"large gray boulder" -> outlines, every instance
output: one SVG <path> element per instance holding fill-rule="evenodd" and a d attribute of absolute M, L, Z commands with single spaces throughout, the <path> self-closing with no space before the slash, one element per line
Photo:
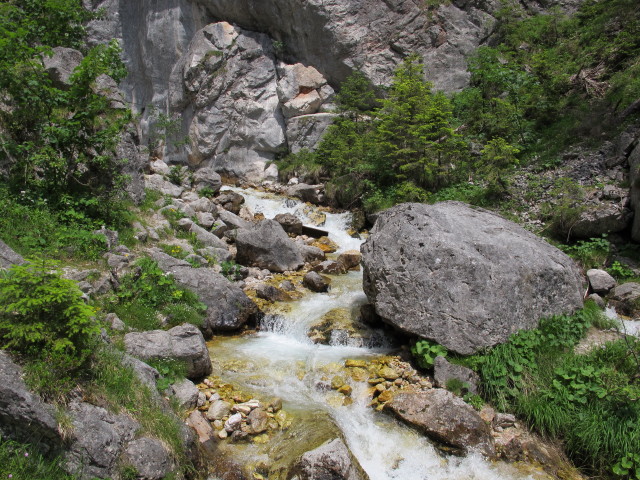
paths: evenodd
<path fill-rule="evenodd" d="M 436 205 L 402 204 L 385 211 L 379 217 L 368 239 L 362 247 L 364 272 L 364 291 L 380 317 L 400 330 L 434 341 L 458 353 L 466 355 L 505 341 L 515 332 L 536 327 L 540 318 L 556 314 L 572 312 L 581 307 L 584 292 L 582 275 L 573 260 L 538 237 L 496 214 L 480 209 L 474 209 L 460 202 L 444 202 Z"/>
<path fill-rule="evenodd" d="M 55 416 L 55 409 L 50 405 L 44 403 L 35 395 L 29 391 L 22 378 L 23 373 L 21 367 L 15 364 L 7 352 L 0 350 L 0 436 L 12 438 L 37 445 L 43 451 L 55 450 L 63 444 L 58 432 Z"/>
<path fill-rule="evenodd" d="M 167 273 L 171 273 L 178 284 L 193 291 L 207 307 L 206 316 L 201 329 L 207 338 L 217 331 L 231 331 L 241 328 L 258 309 L 250 298 L 241 289 L 215 270 L 208 268 L 193 268 L 187 261 L 175 259 L 158 249 L 152 249 L 149 253 L 152 258 L 157 261 L 160 268 Z"/>
<path fill-rule="evenodd" d="M 325 443 L 317 448 L 303 454 L 294 465 L 290 473 L 290 480 L 368 480 L 368 477 L 342 440 L 338 439 L 334 439 Z"/>
<path fill-rule="evenodd" d="M 21 265 L 25 263 L 24 259 L 0 239 L 0 269 L 4 269 L 9 268 L 13 265 Z"/>
<path fill-rule="evenodd" d="M 493 438 L 489 427 L 475 410 L 461 399 L 445 389 L 433 389 L 428 391 L 400 393 L 394 396 L 387 406 L 396 416 L 405 422 L 423 431 L 429 436 L 440 442 L 461 449 L 466 452 L 477 451 L 488 457 L 493 457 L 495 453 Z"/>
<path fill-rule="evenodd" d="M 117 474 L 119 457 L 127 443 L 134 439 L 136 433 L 141 426 L 125 414 L 113 414 L 102 408 L 84 402 L 72 404 L 69 410 L 73 427 L 73 436 L 70 444 L 65 454 L 65 470 L 77 476 L 82 480 L 88 480 L 96 478 L 108 478 Z"/>
<path fill-rule="evenodd" d="M 79 51 L 74 49 L 63 47 L 54 47 L 51 52 L 51 56 L 45 54 L 42 58 L 42 62 L 54 85 L 59 88 L 65 89 L 71 85 L 71 77 L 74 71 L 80 64 L 83 59 L 83 54 Z"/>
<path fill-rule="evenodd" d="M 156 330 L 144 332 L 134 332 L 125 335 L 124 339 L 126 351 L 132 355 L 143 360 L 152 360 L 173 359 L 184 363 L 187 370 L 186 374 L 188 378 L 200 378 L 210 374 L 212 370 L 211 360 L 202 334 L 198 328 L 190 324 L 185 324 L 166 331 L 162 330 Z"/>
<path fill-rule="evenodd" d="M 125 449 L 123 458 L 124 464 L 131 466 L 136 470 L 138 477 L 147 480 L 161 480 L 166 478 L 171 472 L 173 468 L 173 463 L 170 455 L 166 447 L 157 439 L 146 437 L 142 437 L 129 443 Z"/>
<path fill-rule="evenodd" d="M 304 259 L 296 243 L 288 237 L 281 225 L 276 220 L 264 220 L 250 228 L 237 230 L 236 243 L 237 250 L 236 261 L 241 265 L 265 268 L 274 272 L 282 272 L 292 270 L 296 270 L 304 264 Z"/>

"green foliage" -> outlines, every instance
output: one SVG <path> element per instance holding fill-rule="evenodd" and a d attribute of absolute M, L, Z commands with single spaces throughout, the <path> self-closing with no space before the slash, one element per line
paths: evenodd
<path fill-rule="evenodd" d="M 71 203 L 76 214 L 110 223 L 118 221 L 118 213 L 112 207 L 119 197 L 124 179 L 121 173 L 122 166 L 116 159 L 114 152 L 120 133 L 130 119 L 129 111 L 111 109 L 110 101 L 97 90 L 96 79 L 102 74 L 110 75 L 117 83 L 126 74 L 117 42 L 97 46 L 89 50 L 70 78 L 67 89 L 55 84 L 43 64 L 42 57 L 52 55 L 52 47 L 61 46 L 80 48 L 83 30 L 82 24 L 91 17 L 77 0 L 61 0 L 53 2 L 36 2 L 32 1 L 3 3 L 0 9 L 0 89 L 5 107 L 0 110 L 0 158 L 9 168 L 9 184 L 13 193 L 24 192 L 32 199 L 47 200 L 51 209 L 66 211 Z"/>
<path fill-rule="evenodd" d="M 225 261 L 220 264 L 221 268 L 221 273 L 230 280 L 233 281 L 239 280 L 241 277 L 240 271 L 242 267 L 233 261 Z"/>
<path fill-rule="evenodd" d="M 548 193 L 552 198 L 541 205 L 541 218 L 547 222 L 547 228 L 552 236 L 568 241 L 571 236 L 571 230 L 586 208 L 584 203 L 585 193 L 582 187 L 574 181 L 568 178 L 558 178 Z"/>
<path fill-rule="evenodd" d="M 640 479 L 640 454 L 630 453 L 626 453 L 612 468 L 612 472 L 617 476 L 624 478 L 628 478 L 634 480 Z"/>
<path fill-rule="evenodd" d="M 470 393 L 466 393 L 463 397 L 463 400 L 470 405 L 479 412 L 484 407 L 485 403 L 481 396 L 479 395 Z"/>
<path fill-rule="evenodd" d="M 174 359 L 160 359 L 147 362 L 159 372 L 161 376 L 157 381 L 157 389 L 162 392 L 178 381 L 184 379 L 186 376 L 187 368 L 184 363 Z"/>
<path fill-rule="evenodd" d="M 599 268 L 603 266 L 607 259 L 610 253 L 611 245 L 607 239 L 605 234 L 600 238 L 594 238 L 587 240 L 581 240 L 572 245 L 566 246 L 562 246 L 563 251 L 581 263 L 586 268 Z"/>
<path fill-rule="evenodd" d="M 60 459 L 45 457 L 28 445 L 5 439 L 0 437 L 0 478 L 4 479 L 21 480 L 74 480 L 76 477 L 66 474 L 62 468 Z"/>
<path fill-rule="evenodd" d="M 627 265 L 623 264 L 618 261 L 614 261 L 607 269 L 607 272 L 619 281 L 623 281 L 628 280 L 636 276 L 633 270 L 629 267 Z"/>
<path fill-rule="evenodd" d="M 31 201 L 24 196 L 16 198 L 8 193 L 7 189 L 0 185 L 0 210 L 4 213 L 0 217 L 0 238 L 21 254 L 28 256 L 35 256 L 40 255 L 52 258 L 66 258 L 73 257 L 85 260 L 99 260 L 106 250 L 105 237 L 91 232 L 97 227 L 96 223 L 91 221 L 87 222 L 83 219 L 78 220 L 72 208 L 66 211 L 52 211 L 47 202 L 39 201 Z"/>
<path fill-rule="evenodd" d="M 196 294 L 187 289 L 183 289 L 177 286 L 172 276 L 163 272 L 154 261 L 149 258 L 141 258 L 135 264 L 135 270 L 122 278 L 117 293 L 106 300 L 106 308 L 114 311 L 129 327 L 144 330 L 160 328 L 159 314 L 166 317 L 167 326 L 172 327 L 186 322 L 201 326 L 206 310 L 206 306 L 200 302 Z"/>
<path fill-rule="evenodd" d="M 507 193 L 509 184 L 507 176 L 518 164 L 517 154 L 521 151 L 512 145 L 508 144 L 503 138 L 497 137 L 489 141 L 484 147 L 481 152 L 480 160 L 476 165 L 476 169 L 488 184 L 488 191 L 490 196 L 501 196 Z"/>
<path fill-rule="evenodd" d="M 511 337 L 509 341 L 486 352 L 464 360 L 467 364 L 477 369 L 482 377 L 485 396 L 503 410 L 511 410 L 525 418 L 529 424 L 542 433 L 562 438 L 566 449 L 576 463 L 594 473 L 607 473 L 627 455 L 639 454 L 640 426 L 640 383 L 637 374 L 639 367 L 640 342 L 625 340 L 607 344 L 584 355 L 575 354 L 573 348 L 591 325 L 597 324 L 602 314 L 593 303 L 588 303 L 583 310 L 572 316 L 557 316 L 541 320 L 538 329 L 519 332 Z"/>
<path fill-rule="evenodd" d="M 0 340 L 2 348 L 37 358 L 46 358 L 52 356 L 71 368 L 76 368 L 82 365 L 92 351 L 99 328 L 93 317 L 94 309 L 86 304 L 82 298 L 82 293 L 75 282 L 62 278 L 60 272 L 53 270 L 53 266 L 43 261 L 13 266 L 5 277 L 0 278 Z"/>
<path fill-rule="evenodd" d="M 447 356 L 448 352 L 446 348 L 436 343 L 426 340 L 418 340 L 411 348 L 411 352 L 420 368 L 431 369 L 437 356 Z"/>

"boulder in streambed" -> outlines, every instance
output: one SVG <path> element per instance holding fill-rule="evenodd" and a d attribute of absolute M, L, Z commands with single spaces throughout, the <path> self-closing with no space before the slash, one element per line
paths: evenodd
<path fill-rule="evenodd" d="M 428 391 L 416 392 L 409 392 L 396 394 L 387 406 L 396 416 L 408 424 L 416 427 L 435 440 L 460 449 L 466 452 L 477 451 L 488 457 L 495 457 L 495 450 L 494 443 L 490 428 L 473 408 L 451 392 L 443 389 L 433 389 Z"/>
<path fill-rule="evenodd" d="M 267 269 L 273 272 L 280 272 L 296 270 L 304 264 L 304 259 L 296 243 L 288 237 L 281 225 L 275 220 L 264 220 L 251 227 L 237 230 L 236 241 L 237 252 L 236 259 L 237 263 L 246 266 L 253 266 Z"/>
<path fill-rule="evenodd" d="M 209 336 L 216 331 L 231 331 L 241 328 L 248 320 L 251 315 L 258 310 L 256 306 L 239 287 L 231 282 L 221 274 L 210 268 L 194 268 L 186 261 L 177 259 L 166 254 L 159 249 L 150 249 L 149 254 L 164 272 L 172 274 L 176 282 L 182 286 L 189 289 L 198 295 L 199 299 L 207 306 L 206 316 L 201 328 L 205 336 Z"/>
<path fill-rule="evenodd" d="M 303 454 L 294 465 L 288 480 L 368 480 L 368 477 L 356 460 L 351 454 L 347 447 L 341 439 L 335 439 L 321 445 L 317 448 Z"/>
<path fill-rule="evenodd" d="M 198 328 L 190 324 L 186 324 L 172 328 L 167 331 L 157 330 L 142 332 L 134 332 L 125 335 L 124 340 L 126 349 L 128 353 L 143 360 L 174 359 L 185 363 L 187 371 L 185 375 L 189 378 L 199 378 L 210 374 L 212 370 L 211 360 L 202 334 Z"/>
<path fill-rule="evenodd" d="M 436 342 L 455 352 L 466 355 L 503 342 L 518 330 L 535 328 L 542 317 L 573 312 L 582 306 L 584 288 L 582 275 L 572 259 L 540 238 L 494 213 L 458 202 L 444 202 L 434 205 L 407 203 L 396 206 L 381 213 L 368 239 L 363 245 L 364 289 L 377 314 L 388 323 L 401 330 Z"/>

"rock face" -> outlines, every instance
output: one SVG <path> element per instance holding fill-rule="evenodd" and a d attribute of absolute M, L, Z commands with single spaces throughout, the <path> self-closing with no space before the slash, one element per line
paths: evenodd
<path fill-rule="evenodd" d="M 148 480 L 160 480 L 165 478 L 172 471 L 172 462 L 169 453 L 162 443 L 158 440 L 152 438 L 145 437 L 135 440 L 129 443 L 124 453 L 124 462 L 135 468 L 137 472 L 138 477 Z"/>
<path fill-rule="evenodd" d="M 62 445 L 62 441 L 58 434 L 54 407 L 45 404 L 35 395 L 30 392 L 22 379 L 22 369 L 16 365 L 5 351 L 0 350 L 0 434 L 22 441 L 26 441 L 36 444 L 44 451 L 56 449 Z"/>
<path fill-rule="evenodd" d="M 313 450 L 304 453 L 294 466 L 290 474 L 291 480 L 368 480 L 368 476 L 363 472 L 361 467 L 351 455 L 348 449 L 342 440 L 338 439 L 334 439 Z"/>
<path fill-rule="evenodd" d="M 417 427 L 436 440 L 461 449 L 466 452 L 473 451 L 478 451 L 486 456 L 493 457 L 495 453 L 493 441 L 490 428 L 473 408 L 447 390 L 441 389 L 434 389 L 418 393 L 399 393 L 387 405 L 395 415 L 404 421 Z"/>
<path fill-rule="evenodd" d="M 193 268 L 188 262 L 176 259 L 158 249 L 154 249 L 150 251 L 151 257 L 158 262 L 160 268 L 167 273 L 171 273 L 179 284 L 198 294 L 200 301 L 207 305 L 207 311 L 202 330 L 205 335 L 209 336 L 215 331 L 230 331 L 242 327 L 256 310 L 256 306 L 239 287 L 232 283 L 224 276 L 209 268 Z"/>
<path fill-rule="evenodd" d="M 73 441 L 65 455 L 66 469 L 83 480 L 87 480 L 95 478 L 108 478 L 114 474 L 117 467 L 119 455 L 126 444 L 134 438 L 136 432 L 140 427 L 137 423 L 124 414 L 116 415 L 108 412 L 104 409 L 84 402 L 71 405 L 70 412 L 74 429 Z"/>
<path fill-rule="evenodd" d="M 188 378 L 200 378 L 211 373 L 212 366 L 208 351 L 202 334 L 196 327 L 190 324 L 185 324 L 166 331 L 158 330 L 143 332 L 136 332 L 127 334 L 124 339 L 127 352 L 143 360 L 174 359 L 185 363 L 187 370 L 186 374 Z"/>
<path fill-rule="evenodd" d="M 364 290 L 376 311 L 385 321 L 402 330 L 436 342 L 460 354 L 472 354 L 481 348 L 501 343 L 517 330 L 534 328 L 541 317 L 574 311 L 582 306 L 583 285 L 580 271 L 568 256 L 515 224 L 487 211 L 473 209 L 460 202 L 444 202 L 436 205 L 402 204 L 381 213 L 369 238 L 362 247 L 364 271 Z"/>
<path fill-rule="evenodd" d="M 0 269 L 9 268 L 13 265 L 16 264 L 20 265 L 24 263 L 24 259 L 1 240 L 0 241 Z"/>
<path fill-rule="evenodd" d="M 241 265 L 265 268 L 274 272 L 283 272 L 289 270 L 296 270 L 303 265 L 304 260 L 296 243 L 288 237 L 280 224 L 274 220 L 264 220 L 249 229 L 239 229 L 236 238 L 237 253 L 236 260 Z"/>

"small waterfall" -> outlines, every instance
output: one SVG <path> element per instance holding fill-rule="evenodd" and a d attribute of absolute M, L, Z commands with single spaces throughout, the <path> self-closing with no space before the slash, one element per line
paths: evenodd
<path fill-rule="evenodd" d="M 339 367 L 347 359 L 373 358 L 392 352 L 387 346 L 368 348 L 350 345 L 347 338 L 332 338 L 331 345 L 314 344 L 308 336 L 309 328 L 326 314 L 335 308 L 356 309 L 367 302 L 362 289 L 362 272 L 350 272 L 332 278 L 332 289 L 326 293 L 310 293 L 302 299 L 286 304 L 290 307 L 286 313 L 266 316 L 262 321 L 259 332 L 249 336 L 218 338 L 210 348 L 216 374 L 228 382 L 266 396 L 279 396 L 289 411 L 307 412 L 307 428 L 325 430 L 324 422 L 331 422 L 339 429 L 350 449 L 372 480 L 492 480 L 532 478 L 507 464 L 493 464 L 476 455 L 459 458 L 442 456 L 424 436 L 369 407 L 370 397 L 367 390 L 370 386 L 365 382 L 356 383 L 352 394 L 353 404 L 344 405 L 342 396 L 329 388 L 327 379 L 339 372 Z M 262 213 L 269 219 L 280 213 L 291 213 L 306 221 L 309 206 L 271 194 L 232 188 L 245 197 L 245 204 L 255 213 Z M 362 241 L 345 233 L 350 223 L 349 214 L 327 214 L 324 228 L 342 250 L 358 249 Z M 251 447 L 236 446 L 232 448 L 248 448 L 242 455 L 260 457 Z"/>

